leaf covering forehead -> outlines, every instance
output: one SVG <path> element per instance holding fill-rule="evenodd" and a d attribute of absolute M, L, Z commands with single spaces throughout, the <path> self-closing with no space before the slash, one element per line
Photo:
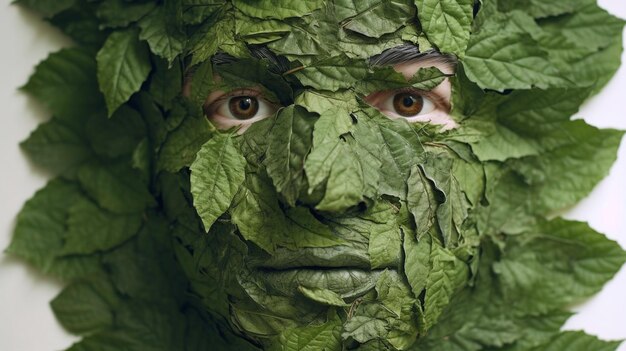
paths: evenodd
<path fill-rule="evenodd" d="M 61 278 L 68 284 L 51 305 L 63 327 L 84 337 L 69 350 L 119 349 L 136 350 L 553 350 L 614 350 L 618 346 L 581 333 L 559 331 L 569 314 L 566 307 L 599 291 L 626 260 L 620 247 L 583 223 L 547 218 L 582 199 L 608 173 L 623 133 L 570 120 L 582 103 L 601 88 L 618 69 L 623 21 L 606 13 L 592 0 L 561 1 L 465 0 L 262 0 L 65 1 L 17 0 L 19 4 L 38 11 L 77 43 L 40 63 L 23 89 L 45 103 L 54 117 L 37 128 L 21 146 L 36 163 L 53 171 L 56 177 L 23 206 L 9 250 L 45 273 Z M 443 132 L 430 124 L 391 120 L 365 103 L 363 97 L 375 92 L 409 87 L 428 91 L 448 78 L 452 86 L 452 115 L 458 128 Z M 272 116 L 252 125 L 244 134 L 218 130 L 205 118 L 202 106 L 210 93 L 254 88 L 281 108 Z M 409 61 L 428 54 L 456 63 L 453 76 L 435 68 L 422 68 L 408 79 L 390 67 L 376 64 L 395 52 Z"/>

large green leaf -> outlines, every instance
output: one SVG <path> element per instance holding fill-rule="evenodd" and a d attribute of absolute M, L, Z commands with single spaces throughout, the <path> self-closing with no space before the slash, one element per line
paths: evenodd
<path fill-rule="evenodd" d="M 72 173 L 76 167 L 88 158 L 92 153 L 83 137 L 70 127 L 58 119 L 54 118 L 53 119 L 41 125 L 24 141 L 20 144 L 21 148 L 25 151 L 34 162 L 47 168 L 56 173 Z"/>
<path fill-rule="evenodd" d="M 277 191 L 282 194 L 288 204 L 293 206 L 305 182 L 304 171 L 305 158 L 311 149 L 313 126 L 316 120 L 316 115 L 308 112 L 301 107 L 292 105 L 279 112 L 271 134 L 265 161 L 268 174 L 272 179 Z"/>
<path fill-rule="evenodd" d="M 245 178 L 245 170 L 246 160 L 236 148 L 231 134 L 215 134 L 208 142 L 203 145 L 191 167 L 191 192 L 194 198 L 194 206 L 197 210 L 207 232 L 219 216 L 226 212 Z"/>
<path fill-rule="evenodd" d="M 139 90 L 151 71 L 148 48 L 146 44 L 139 41 L 137 31 L 133 30 L 127 30 L 112 33 L 98 53 L 97 57 L 98 73 L 98 80 L 100 89 L 104 95 L 109 114 L 112 115 L 115 110 L 129 99 L 131 95 Z"/>
<path fill-rule="evenodd" d="M 101 94 L 98 89 L 98 82 L 96 78 L 96 63 L 90 51 L 80 48 L 70 48 L 52 54 L 37 66 L 33 75 L 22 89 L 36 98 L 49 107 L 51 112 L 60 119 L 74 121 L 80 120 L 104 107 L 104 102 Z"/>
<path fill-rule="evenodd" d="M 435 45 L 443 52 L 453 53 L 463 58 L 470 36 L 471 22 L 472 22 L 474 1 L 470 0 L 416 0 L 415 2 L 418 9 L 418 15 L 423 30 L 431 42 Z"/>
<path fill-rule="evenodd" d="M 47 184 L 44 188 L 40 190 L 26 203 L 18 216 L 13 238 L 7 250 L 8 253 L 16 255 L 24 259 L 42 272 L 66 279 L 70 279 L 94 273 L 100 271 L 99 257 L 94 255 L 90 256 L 61 256 L 66 230 L 66 223 L 71 205 L 82 198 L 80 190 L 76 184 L 61 180 L 56 180 Z"/>
<path fill-rule="evenodd" d="M 182 25 L 182 6 L 180 2 L 176 0 L 167 0 L 165 4 L 154 11 L 139 22 L 140 30 L 139 38 L 148 42 L 150 48 L 153 53 L 167 60 L 170 65 L 178 55 L 182 54 L 185 45 L 186 37 Z"/>
<path fill-rule="evenodd" d="M 467 76 L 482 88 L 503 91 L 507 89 L 528 89 L 532 87 L 546 88 L 551 87 L 566 87 L 571 85 L 566 78 L 562 77 L 559 73 L 558 67 L 548 59 L 548 53 L 540 48 L 530 35 L 521 33 L 512 34 L 505 32 L 483 31 L 473 35 L 470 39 L 463 64 Z"/>
<path fill-rule="evenodd" d="M 234 6 L 248 16 L 260 18 L 267 18 L 284 19 L 290 17 L 301 17 L 311 13 L 315 10 L 321 8 L 325 3 L 321 0 L 301 1 L 297 2 L 286 0 L 269 0 L 253 4 L 245 0 L 235 0 L 233 2 Z"/>
<path fill-rule="evenodd" d="M 114 324 L 114 306 L 118 303 L 116 293 L 108 280 L 99 278 L 74 283 L 68 286 L 51 301 L 51 307 L 57 318 L 64 328 L 73 333 L 83 335 L 95 332 L 105 328 L 110 327 Z"/>
<path fill-rule="evenodd" d="M 364 1 L 343 0 L 334 2 L 335 7 L 341 10 L 338 15 L 342 21 L 342 27 L 348 30 L 373 38 L 378 38 L 385 34 L 392 33 L 408 22 L 415 14 L 415 9 L 409 1 L 398 0 L 388 1 Z"/>
<path fill-rule="evenodd" d="M 583 223 L 557 219 L 552 221 L 543 223 L 532 229 L 525 235 L 518 238 L 512 237 L 508 240 L 506 252 L 502 260 L 494 264 L 494 269 L 500 280 L 505 296 L 516 303 L 510 307 L 517 311 L 530 314 L 545 313 L 560 306 L 566 306 L 596 293 L 619 269 L 626 260 L 626 255 L 619 245 L 596 232 Z"/>
<path fill-rule="evenodd" d="M 284 330 L 279 336 L 276 343 L 268 350 L 275 351 L 315 351 L 319 350 L 336 351 L 341 350 L 341 342 L 340 338 L 341 326 L 341 321 L 336 313 L 332 312 L 329 315 L 328 321 L 322 324 Z"/>
<path fill-rule="evenodd" d="M 41 13 L 46 17 L 50 17 L 59 13 L 75 5 L 76 0 L 62 0 L 53 2 L 44 0 L 17 0 L 16 3 L 27 7 L 37 11 Z"/>
<path fill-rule="evenodd" d="M 69 209 L 67 224 L 68 229 L 65 235 L 65 240 L 62 251 L 64 255 L 73 254 L 90 254 L 99 251 L 109 250 L 129 239 L 137 233 L 142 222 L 141 214 L 117 215 L 101 209 L 91 201 L 85 199 L 81 199 L 73 204 Z"/>

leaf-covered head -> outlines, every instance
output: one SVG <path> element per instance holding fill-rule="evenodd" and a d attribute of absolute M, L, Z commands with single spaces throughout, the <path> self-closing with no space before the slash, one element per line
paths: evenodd
<path fill-rule="evenodd" d="M 582 224 L 546 218 L 578 201 L 608 172 L 622 134 L 570 120 L 581 104 L 607 82 L 619 64 L 621 21 L 601 10 L 593 0 L 569 1 L 377 0 L 231 0 L 191 0 L 78 2 L 44 7 L 51 20 L 85 47 L 63 51 L 42 64 L 25 88 L 49 104 L 56 116 L 52 126 L 23 143 L 26 150 L 46 162 L 41 140 L 67 132 L 81 147 L 54 165 L 70 184 L 54 185 L 69 188 L 78 204 L 65 211 L 71 229 L 84 217 L 99 215 L 117 234 L 90 246 L 81 241 L 83 232 L 70 231 L 62 246 L 63 254 L 103 254 L 105 271 L 127 258 L 115 250 L 150 252 L 150 257 L 176 257 L 161 274 L 165 282 L 174 275 L 180 286 L 165 298 L 136 294 L 112 274 L 109 281 L 129 300 L 175 303 L 188 322 L 204 320 L 211 342 L 238 342 L 238 347 L 284 350 L 456 350 L 510 347 L 517 350 L 539 347 L 556 336 L 564 319 L 563 306 L 596 292 L 624 260 L 620 249 Z M 51 83 L 90 97 L 78 103 L 51 88 Z M 68 81 L 53 81 L 47 71 L 81 71 Z M 594 280 L 573 274 L 580 269 L 593 270 Z M 543 337 L 523 338 L 543 324 Z M 162 231 L 137 230 L 158 222 Z"/>

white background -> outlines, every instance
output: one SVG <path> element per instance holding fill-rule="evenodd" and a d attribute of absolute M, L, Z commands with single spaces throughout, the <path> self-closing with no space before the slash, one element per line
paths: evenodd
<path fill-rule="evenodd" d="M 25 83 L 34 66 L 51 52 L 70 44 L 58 31 L 42 21 L 35 15 L 9 4 L 10 0 L 1 0 L 0 9 L 0 133 L 0 250 L 6 248 L 9 243 L 16 216 L 21 206 L 34 192 L 45 184 L 46 176 L 32 166 L 19 149 L 18 142 L 26 138 L 36 126 L 47 118 L 47 113 L 41 105 L 15 89 Z M 16 259 L 0 254 L 0 351 L 33 351 L 62 350 L 71 344 L 76 338 L 64 332 L 54 319 L 48 304 L 61 288 L 59 283 L 43 276 Z M 622 142 L 617 161 L 607 179 L 600 183 L 590 196 L 568 212 L 567 218 L 588 221 L 593 228 L 606 234 L 626 248 L 626 142 Z M 626 339 L 626 267 L 608 284 L 601 293 L 583 305 L 573 308 L 578 312 L 566 325 L 566 329 L 583 329 L 604 339 Z M 616 128 L 626 130 L 626 63 L 603 92 L 587 103 L 578 115 L 594 126 Z M 621 18 L 626 18 L 626 3 L 622 0 L 600 0 L 600 5 Z M 618 350 L 626 351 L 626 343 Z"/>

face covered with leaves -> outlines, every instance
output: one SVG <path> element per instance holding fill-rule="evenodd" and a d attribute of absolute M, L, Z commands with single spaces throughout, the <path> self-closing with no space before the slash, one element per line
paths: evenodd
<path fill-rule="evenodd" d="M 622 22 L 598 7 L 594 1 L 353 0 L 183 1 L 76 1 L 43 6 L 35 1 L 18 1 L 51 15 L 51 21 L 83 46 L 62 50 L 42 63 L 24 89 L 48 104 L 55 116 L 21 145 L 35 161 L 58 170 L 62 178 L 53 181 L 28 202 L 18 218 L 15 237 L 8 251 L 24 257 L 39 268 L 71 283 L 52 304 L 58 319 L 69 330 L 86 337 L 71 350 L 113 347 L 132 350 L 427 350 L 431 351 L 530 350 L 605 350 L 616 346 L 581 333 L 560 332 L 568 305 L 596 293 L 626 259 L 619 246 L 584 224 L 554 217 L 587 195 L 613 164 L 622 133 L 570 119 L 584 102 L 608 81 L 619 65 Z"/>
<path fill-rule="evenodd" d="M 187 243 L 194 264 L 191 276 L 201 276 L 195 288 L 205 304 L 228 320 L 249 339 L 260 345 L 284 345 L 311 334 L 330 349 L 367 347 L 405 350 L 430 332 L 458 292 L 475 284 L 481 241 L 489 248 L 524 246 L 510 264 L 522 264 L 545 228 L 574 225 L 560 221 L 546 222 L 538 217 L 572 204 L 590 191 L 590 185 L 602 177 L 613 158 L 621 133 L 599 130 L 569 118 L 599 83 L 583 67 L 589 54 L 602 61 L 613 55 L 606 38 L 590 47 L 573 40 L 577 30 L 560 31 L 560 19 L 535 21 L 555 14 L 576 20 L 575 6 L 537 6 L 523 13 L 524 6 L 485 4 L 474 24 L 474 35 L 469 34 L 474 15 L 473 1 L 455 2 L 442 10 L 423 0 L 415 4 L 406 1 L 358 2 L 336 0 L 303 2 L 276 9 L 268 2 L 253 6 L 239 1 L 221 11 L 199 37 L 186 90 L 216 129 L 190 166 L 190 192 L 207 236 Z M 575 57 L 548 50 L 556 38 L 582 54 Z M 549 230 L 543 245 L 556 245 L 560 236 Z M 205 50 L 207 36 L 221 49 L 217 55 Z M 600 156 L 608 162 L 590 167 L 587 162 Z M 234 23 L 235 36 L 219 29 Z M 523 296 L 514 282 L 503 287 Z M 602 12 L 593 5 L 579 11 Z M 441 16 L 453 19 L 453 24 L 442 24 Z M 502 235 L 525 233 L 524 239 Z"/>

